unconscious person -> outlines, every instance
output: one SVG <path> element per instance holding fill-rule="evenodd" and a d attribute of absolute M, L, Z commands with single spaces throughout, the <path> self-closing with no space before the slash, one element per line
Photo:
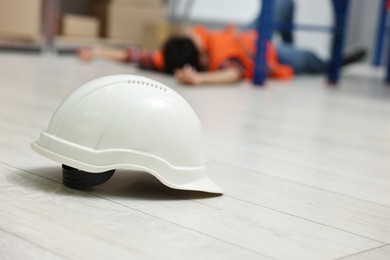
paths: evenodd
<path fill-rule="evenodd" d="M 253 57 L 255 53 L 257 34 L 255 30 L 237 31 L 232 26 L 220 31 L 211 31 L 201 26 L 194 26 L 190 32 L 182 35 L 171 36 L 163 46 L 162 50 L 153 52 L 143 51 L 136 48 L 120 49 L 98 48 L 87 48 L 79 50 L 79 57 L 84 60 L 88 60 L 98 57 L 110 58 L 117 61 L 138 63 L 140 68 L 155 70 L 175 75 L 176 79 L 183 84 L 197 85 L 204 84 L 219 84 L 236 82 L 245 78 L 250 79 L 253 75 L 254 66 Z M 290 79 L 295 74 L 315 74 L 327 72 L 328 62 L 323 60 L 311 51 L 296 49 L 293 45 L 281 44 L 277 47 L 269 42 L 266 55 L 268 70 L 268 76 L 277 79 Z M 363 59 L 364 54 L 361 50 L 343 59 L 343 66 Z"/>

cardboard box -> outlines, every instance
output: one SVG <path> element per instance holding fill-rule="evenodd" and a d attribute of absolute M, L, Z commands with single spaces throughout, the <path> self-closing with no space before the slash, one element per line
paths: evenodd
<path fill-rule="evenodd" d="M 113 5 L 125 7 L 134 8 L 152 8 L 157 9 L 162 8 L 163 4 L 162 5 L 162 0 L 111 0 L 110 2 L 112 6 Z"/>
<path fill-rule="evenodd" d="M 111 42 L 134 44 L 140 44 L 142 40 L 145 24 L 163 22 L 164 20 L 164 8 L 160 0 L 101 0 L 93 3 L 91 10 L 92 14 L 99 18 L 101 25 L 100 36 L 109 38 Z"/>
<path fill-rule="evenodd" d="M 99 21 L 96 17 L 79 15 L 69 14 L 64 14 L 62 18 L 62 35 L 67 36 L 94 38 L 98 37 L 99 33 Z"/>
<path fill-rule="evenodd" d="M 107 37 L 114 39 L 127 40 L 133 44 L 140 44 L 142 40 L 143 31 L 146 24 L 151 23 L 157 23 L 163 21 L 163 14 L 161 9 L 154 9 L 132 8 L 128 8 L 120 7 L 115 5 L 109 7 L 107 21 Z"/>
<path fill-rule="evenodd" d="M 0 2 L 0 35 L 6 35 L 10 37 L 13 37 L 25 39 L 36 39 L 40 37 L 41 33 L 42 9 L 43 0 L 14 0 L 10 1 L 2 0 Z"/>
<path fill-rule="evenodd" d="M 131 8 L 160 8 L 164 5 L 162 0 L 94 0 L 92 5 L 106 5 L 104 6 L 113 5 Z"/>

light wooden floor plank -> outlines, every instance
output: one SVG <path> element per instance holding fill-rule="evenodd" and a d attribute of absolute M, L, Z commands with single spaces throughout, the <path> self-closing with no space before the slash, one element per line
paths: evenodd
<path fill-rule="evenodd" d="M 4 260 L 25 259 L 43 259 L 41 260 L 48 259 L 52 260 L 66 259 L 66 258 L 55 253 L 51 252 L 50 248 L 43 248 L 38 245 L 26 240 L 4 231 L 0 229 L 0 259 Z"/>
<path fill-rule="evenodd" d="M 215 259 L 225 256 L 230 259 L 267 259 L 259 253 L 255 253 L 242 247 L 216 239 L 197 231 L 184 228 L 173 222 L 166 221 L 159 216 L 147 215 L 137 207 L 138 202 L 130 206 L 123 206 L 109 199 L 93 195 L 89 192 L 76 191 L 63 187 L 60 183 L 0 164 L 2 175 L 0 175 L 0 229 L 7 229 L 9 232 L 57 253 L 73 259 L 87 258 L 110 259 L 121 259 L 131 257 L 138 259 L 162 258 L 167 259 L 181 259 L 192 258 Z M 148 200 L 158 206 L 164 198 L 158 193 Z M 57 169 L 47 168 L 46 173 L 52 176 Z M 134 199 L 129 196 L 128 201 L 143 201 L 139 197 Z M 148 196 L 148 190 L 142 190 L 140 196 Z M 175 203 L 175 198 L 167 197 L 170 202 Z M 187 204 L 196 204 L 188 201 Z"/>
<path fill-rule="evenodd" d="M 296 259 L 303 258 L 330 259 L 375 247 L 382 244 L 381 243 L 295 217 L 261 207 L 226 196 L 215 198 L 198 198 L 199 193 L 182 193 L 167 188 L 150 176 L 144 173 L 132 173 L 124 171 L 119 171 L 117 176 L 105 184 L 93 189 L 91 193 L 110 202 L 124 206 L 124 212 L 135 210 L 169 223 L 174 223 L 180 227 L 223 241 L 228 244 L 237 245 L 237 251 L 242 248 L 250 252 L 256 252 L 259 256 L 263 254 L 270 257 L 279 259 L 283 258 Z M 46 185 L 42 186 L 41 182 L 46 180 L 37 179 L 38 177 L 23 176 L 18 171 L 9 173 L 18 175 L 20 189 L 25 185 L 32 186 L 32 189 L 44 190 Z M 97 202 L 82 211 L 76 208 L 72 208 L 68 197 L 66 206 L 76 211 L 62 220 L 66 222 L 70 219 L 75 218 L 74 214 L 79 215 L 98 210 L 92 208 Z M 106 214 L 112 214 L 112 219 L 103 220 L 105 225 L 116 226 L 118 222 L 113 220 L 119 213 L 114 210 L 115 206 L 105 209 Z M 30 169 L 30 171 L 38 171 L 49 179 L 58 172 L 58 168 L 49 168 L 47 169 Z M 92 200 L 84 201 L 89 195 L 81 193 L 81 199 L 76 197 L 74 200 L 79 203 L 89 204 Z M 108 237 L 116 242 L 112 235 L 103 233 L 100 237 Z M 23 184 L 23 178 L 30 178 L 33 182 Z M 69 191 L 74 197 L 80 192 Z M 85 224 L 85 220 L 80 221 L 78 216 L 76 221 Z M 60 196 L 64 198 L 57 199 L 59 204 L 66 196 Z M 91 230 L 85 231 L 83 226 L 82 233 L 87 233 Z M 311 247 L 303 246 L 313 243 Z M 95 226 L 96 234 L 100 233 Z M 60 186 L 60 190 L 67 189 Z M 281 251 L 280 247 L 287 249 Z M 134 227 L 130 227 L 134 233 Z M 44 192 L 40 195 L 44 197 Z"/>
<path fill-rule="evenodd" d="M 318 189 L 262 173 L 220 163 L 210 163 L 208 169 L 219 181 L 222 187 L 227 191 L 226 195 L 261 206 L 313 221 L 337 229 L 346 231 L 385 243 L 390 243 L 390 208 L 373 203 L 366 202 L 361 200 Z"/>
<path fill-rule="evenodd" d="M 325 88 L 321 77 L 299 77 L 293 82 L 270 82 L 266 88 L 254 88 L 246 82 L 229 86 L 196 88 L 178 86 L 171 77 L 101 60 L 86 65 L 70 57 L 43 59 L 34 55 L 0 54 L 0 109 L 0 258 L 24 258 L 29 253 L 30 258 L 62 258 L 81 259 L 87 255 L 98 259 L 149 258 L 172 259 L 333 259 L 347 257 L 354 259 L 386 259 L 390 237 L 390 165 L 388 161 L 390 153 L 390 90 L 380 86 L 381 79 L 365 78 L 351 71 L 338 89 Z M 55 108 L 73 90 L 87 81 L 101 76 L 122 73 L 134 73 L 148 76 L 167 84 L 184 96 L 198 114 L 203 126 L 205 154 L 210 176 L 226 190 L 223 197 L 212 197 L 199 193 L 175 191 L 165 187 L 148 174 L 119 170 L 108 183 L 85 191 L 75 191 L 62 187 L 60 165 L 32 152 L 29 146 L 46 127 Z"/>
<path fill-rule="evenodd" d="M 198 230 L 213 237 L 218 237 L 233 244 L 241 246 L 277 259 L 299 259 L 304 258 L 311 259 L 331 259 L 346 254 L 346 251 L 354 251 L 363 245 L 371 248 L 383 243 L 358 236 L 296 217 L 260 206 L 232 197 L 228 192 L 223 197 L 204 200 L 196 199 L 197 204 L 193 205 L 182 200 L 174 204 L 164 200 L 158 208 L 153 202 L 141 201 L 135 203 L 127 199 L 127 196 L 119 196 L 114 200 L 123 205 L 134 206 L 146 213 L 159 216 L 171 222 L 178 223 L 193 230 Z M 129 177 L 125 176 L 126 172 L 120 173 L 118 177 L 100 188 L 93 193 L 106 197 L 121 193 L 128 194 L 130 189 L 127 185 L 123 185 Z M 167 192 L 177 194 L 168 188 Z M 210 225 L 204 223 L 205 218 Z M 124 188 L 118 188 L 122 184 Z M 284 247 L 285 251 L 279 249 Z"/>
<path fill-rule="evenodd" d="M 208 148 L 206 152 L 209 158 L 283 178 L 379 204 L 390 206 L 390 167 L 387 159 L 390 154 L 390 117 L 383 116 L 390 114 L 390 107 L 387 101 L 380 100 L 338 96 L 334 97 L 335 93 L 328 93 L 324 90 L 317 93 L 318 97 L 311 97 L 307 92 L 315 94 L 314 90 L 305 89 L 306 93 L 299 93 L 300 89 L 294 89 L 292 94 L 288 89 L 280 98 L 278 93 L 267 98 L 260 92 L 254 91 L 249 94 L 257 98 L 258 104 L 254 110 L 255 105 L 250 103 L 241 103 L 232 107 L 226 106 L 229 100 L 233 103 L 233 98 L 237 93 L 229 93 L 222 96 L 224 100 L 222 109 L 226 113 L 217 120 L 218 115 L 222 115 L 222 111 L 206 110 L 208 104 L 203 106 L 205 111 L 201 110 L 205 127 L 205 143 Z M 287 102 L 283 96 L 290 94 L 294 101 Z M 214 91 L 214 96 L 220 96 Z M 363 108 L 368 111 L 362 113 Z"/>
<path fill-rule="evenodd" d="M 359 254 L 354 255 L 349 257 L 343 258 L 341 259 L 346 260 L 384 260 L 389 258 L 390 254 L 390 245 L 385 246 L 381 247 L 375 249 L 366 251 Z"/>

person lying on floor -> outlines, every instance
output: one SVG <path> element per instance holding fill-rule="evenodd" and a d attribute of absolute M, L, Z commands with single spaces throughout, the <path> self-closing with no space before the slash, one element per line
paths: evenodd
<path fill-rule="evenodd" d="M 174 74 L 179 83 L 193 85 L 233 83 L 245 78 L 250 79 L 253 75 L 254 63 L 252 58 L 255 53 L 255 45 L 257 38 L 256 30 L 237 31 L 232 25 L 220 31 L 212 31 L 200 26 L 194 26 L 190 32 L 182 35 L 171 36 L 163 46 L 162 50 L 153 52 L 142 51 L 136 48 L 123 49 L 89 48 L 79 50 L 79 57 L 84 60 L 88 60 L 98 57 L 102 57 L 125 62 L 137 62 L 140 68 L 149 69 Z M 282 44 L 277 47 L 269 42 L 266 55 L 268 70 L 268 76 L 275 79 L 290 79 L 295 74 L 307 74 L 324 73 L 328 67 L 328 62 L 323 60 L 312 52 L 296 48 L 290 44 Z M 343 59 L 343 66 L 360 60 L 365 56 L 364 51 L 359 51 Z"/>

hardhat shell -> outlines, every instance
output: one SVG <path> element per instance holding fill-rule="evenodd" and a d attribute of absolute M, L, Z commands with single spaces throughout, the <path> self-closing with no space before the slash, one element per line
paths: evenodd
<path fill-rule="evenodd" d="M 33 150 L 48 158 L 83 171 L 95 173 L 118 169 L 142 170 L 150 173 L 167 186 L 177 189 L 201 191 L 213 193 L 222 193 L 221 189 L 208 177 L 203 154 L 200 121 L 192 108 L 180 95 L 170 88 L 156 81 L 144 77 L 132 75 L 115 75 L 99 78 L 89 82 L 74 91 L 62 102 L 55 112 L 46 131 L 42 132 L 39 139 L 32 143 Z"/>

